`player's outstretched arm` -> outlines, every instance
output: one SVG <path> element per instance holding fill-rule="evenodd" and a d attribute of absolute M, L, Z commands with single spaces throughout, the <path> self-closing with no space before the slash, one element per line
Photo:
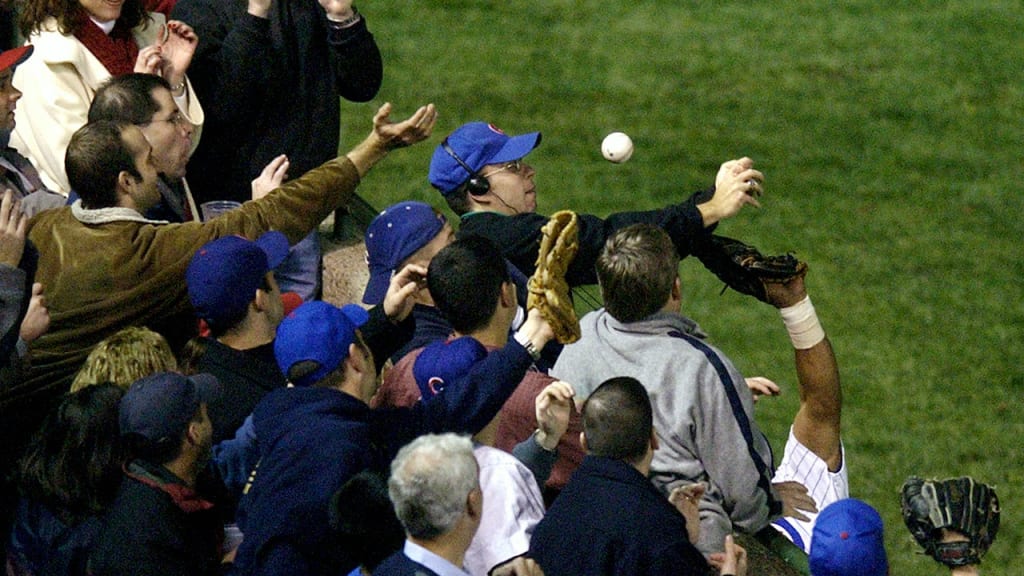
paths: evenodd
<path fill-rule="evenodd" d="M 793 431 L 797 440 L 825 461 L 831 471 L 837 471 L 842 463 L 840 428 L 842 397 L 838 366 L 833 349 L 821 326 L 806 290 L 802 274 L 784 283 L 769 283 L 766 287 L 769 301 L 780 310 L 795 349 L 795 364 L 799 383 L 800 407 L 793 421 Z"/>

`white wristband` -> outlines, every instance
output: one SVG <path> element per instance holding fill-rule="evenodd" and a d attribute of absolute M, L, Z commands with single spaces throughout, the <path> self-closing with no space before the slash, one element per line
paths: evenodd
<path fill-rule="evenodd" d="M 803 350 L 811 348 L 825 339 L 825 333 L 819 321 L 809 295 L 793 306 L 780 309 L 780 313 L 795 349 Z"/>

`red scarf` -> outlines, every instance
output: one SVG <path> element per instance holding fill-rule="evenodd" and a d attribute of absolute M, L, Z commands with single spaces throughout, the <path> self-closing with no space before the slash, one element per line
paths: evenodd
<path fill-rule="evenodd" d="M 121 19 L 117 20 L 109 36 L 90 18 L 85 10 L 81 10 L 79 14 L 79 23 L 78 30 L 74 35 L 93 55 L 97 57 L 112 76 L 119 76 L 133 72 L 139 49 L 131 32 Z"/>

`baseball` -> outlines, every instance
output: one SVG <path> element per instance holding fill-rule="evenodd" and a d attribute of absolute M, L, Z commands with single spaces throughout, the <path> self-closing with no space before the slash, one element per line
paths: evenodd
<path fill-rule="evenodd" d="M 614 132 L 607 135 L 602 142 L 601 149 L 604 158 L 613 163 L 623 163 L 629 160 L 633 152 L 634 148 L 631 138 L 626 134 L 622 132 Z"/>

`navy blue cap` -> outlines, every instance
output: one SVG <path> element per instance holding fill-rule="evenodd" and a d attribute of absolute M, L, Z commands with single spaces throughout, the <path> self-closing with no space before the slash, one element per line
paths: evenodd
<path fill-rule="evenodd" d="M 483 122 L 471 122 L 460 127 L 447 137 L 445 141 L 464 163 L 477 172 L 484 166 L 509 162 L 523 158 L 539 145 L 541 140 L 541 133 L 535 132 L 510 137 L 494 125 Z M 430 163 L 429 182 L 444 195 L 448 195 L 469 179 L 472 175 L 440 144 L 435 150 Z"/>
<path fill-rule="evenodd" d="M 256 290 L 261 287 L 266 273 L 276 268 L 287 257 L 289 248 L 288 239 L 280 232 L 270 230 L 254 241 L 238 236 L 225 236 L 212 241 L 201 247 L 192 258 L 186 273 L 186 280 L 190 299 L 198 317 L 215 327 L 227 323 L 233 323 L 244 317 L 247 306 L 255 297 Z"/>
<path fill-rule="evenodd" d="M 365 234 L 366 258 L 370 273 L 370 277 L 362 299 L 365 304 L 376 305 L 383 302 L 392 277 L 401 262 L 405 260 L 436 237 L 442 230 L 446 222 L 445 216 L 429 205 L 421 202 L 409 201 L 396 204 L 385 209 L 371 222 Z"/>
<path fill-rule="evenodd" d="M 369 320 L 369 313 L 359 305 L 349 304 L 341 308 L 322 301 L 312 301 L 303 304 L 283 319 L 277 330 L 274 345 L 275 356 L 281 372 L 287 376 L 290 369 L 299 362 L 312 361 L 319 364 L 319 368 L 303 377 L 290 380 L 295 386 L 306 386 L 314 384 L 338 368 L 347 357 L 350 345 L 356 342 L 356 330 Z"/>
<path fill-rule="evenodd" d="M 209 403 L 219 396 L 220 388 L 217 378 L 210 374 L 198 374 L 187 376 L 174 372 L 161 372 L 143 378 L 133 383 L 119 402 L 119 425 L 121 435 L 135 434 L 141 435 L 151 442 L 178 438 L 185 430 L 202 403 Z"/>
<path fill-rule="evenodd" d="M 877 511 L 865 502 L 850 497 L 827 506 L 816 518 L 812 536 L 809 563 L 811 573 L 817 576 L 887 576 L 888 565 L 883 538 L 883 522 Z"/>
<path fill-rule="evenodd" d="M 423 401 L 431 398 L 466 375 L 474 365 L 487 356 L 488 352 L 480 342 L 468 335 L 451 340 L 434 342 L 425 347 L 414 362 L 413 371 L 414 378 L 420 390 Z"/>

